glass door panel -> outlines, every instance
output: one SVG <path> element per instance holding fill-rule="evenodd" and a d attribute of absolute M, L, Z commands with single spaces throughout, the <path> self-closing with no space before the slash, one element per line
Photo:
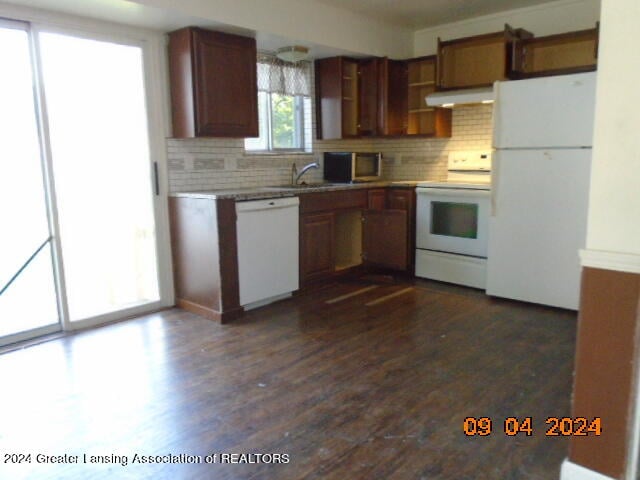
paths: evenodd
<path fill-rule="evenodd" d="M 438 235 L 476 239 L 478 235 L 478 213 L 479 209 L 477 203 L 444 202 L 436 201 L 431 201 L 432 210 L 431 219 L 432 217 L 431 233 Z"/>
<path fill-rule="evenodd" d="M 108 314 L 159 301 L 159 291 L 153 194 L 145 95 L 142 49 L 137 47 L 52 33 L 40 33 L 39 38 L 55 185 L 69 320 L 75 321 Z"/>
<path fill-rule="evenodd" d="M 25 332 L 43 333 L 42 327 L 53 326 L 52 330 L 59 329 L 59 321 L 50 242 L 50 234 L 39 141 L 29 37 L 25 25 L 0 21 L 0 63 L 2 70 L 0 77 L 0 222 L 2 234 L 0 238 L 0 345 L 28 336 Z"/>

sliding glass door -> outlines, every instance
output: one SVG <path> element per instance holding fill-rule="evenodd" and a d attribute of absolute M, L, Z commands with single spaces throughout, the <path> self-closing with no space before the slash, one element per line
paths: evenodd
<path fill-rule="evenodd" d="M 0 77 L 0 289 L 0 345 L 60 329 L 52 262 L 51 237 L 48 220 L 39 136 L 28 24 L 0 20 L 0 63 L 2 70 Z"/>
<path fill-rule="evenodd" d="M 0 345 L 64 328 L 69 329 L 96 324 L 156 309 L 167 304 L 167 285 L 161 283 L 161 263 L 157 224 L 162 207 L 156 167 L 151 158 L 148 95 L 146 88 L 145 49 L 139 44 L 49 30 L 40 26 L 35 33 L 27 23 L 0 20 L 0 63 L 3 67 L 0 83 L 0 223 L 2 227 L 0 255 Z"/>
<path fill-rule="evenodd" d="M 108 314 L 159 300 L 159 293 L 152 180 L 141 48 L 53 33 L 40 33 L 39 40 L 51 149 L 52 169 L 54 175 L 68 313 L 71 322 Z"/>

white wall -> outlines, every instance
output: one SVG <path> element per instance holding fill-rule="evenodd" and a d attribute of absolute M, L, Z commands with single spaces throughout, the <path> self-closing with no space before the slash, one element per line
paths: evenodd
<path fill-rule="evenodd" d="M 412 52 L 412 35 L 410 30 L 378 22 L 343 9 L 319 3 L 313 0 L 179 0 L 133 0 L 137 3 L 172 10 L 179 9 L 180 13 L 213 21 L 298 40 L 302 42 L 310 42 L 368 55 L 387 56 L 398 58 L 409 58 Z"/>
<path fill-rule="evenodd" d="M 587 245 L 587 249 L 640 255 L 640 107 L 640 57 L 637 48 L 640 43 L 640 2 L 636 0 L 603 0 L 595 128 Z"/>
<path fill-rule="evenodd" d="M 543 36 L 552 34 L 584 29 L 593 28 L 599 18 L 600 0 L 562 0 L 555 2 L 547 3 L 531 7 L 516 9 L 457 22 L 437 26 L 417 31 L 414 35 L 414 56 L 418 56 L 435 54 L 437 50 L 437 37 L 445 40 L 501 31 L 506 22 L 515 28 L 524 28 L 538 36 Z"/>
<path fill-rule="evenodd" d="M 602 0 L 601 24 L 594 142 L 587 239 L 587 249 L 582 255 L 583 265 L 588 266 L 640 273 L 640 108 L 640 56 L 636 50 L 640 42 L 640 2 L 636 0 Z M 638 458 L 640 450 L 640 391 L 636 391 L 635 424 L 629 428 L 631 433 L 628 457 L 628 464 L 625 478 L 632 479 L 638 478 Z M 640 384 L 639 378 L 636 382 L 636 389 Z"/>

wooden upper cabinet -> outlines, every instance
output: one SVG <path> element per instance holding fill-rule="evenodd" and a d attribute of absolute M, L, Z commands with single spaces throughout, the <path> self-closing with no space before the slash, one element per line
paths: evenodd
<path fill-rule="evenodd" d="M 506 24 L 504 31 L 445 41 L 438 40 L 438 74 L 437 87 L 441 90 L 490 86 L 496 81 L 508 80 L 511 69 L 511 62 L 512 44 L 515 39 L 524 39 L 532 37 L 531 33 L 521 29 L 513 29 Z"/>
<path fill-rule="evenodd" d="M 358 97 L 359 95 L 358 108 L 357 131 L 358 136 L 374 136 L 378 134 L 378 130 L 379 88 L 379 73 L 380 63 L 378 58 L 371 58 L 370 59 L 360 60 L 357 67 L 358 75 Z"/>
<path fill-rule="evenodd" d="M 406 133 L 407 125 L 407 93 L 406 62 L 374 57 L 359 60 L 343 57 L 333 57 L 315 61 L 317 135 L 319 139 L 336 139 L 371 136 L 402 135 Z"/>
<path fill-rule="evenodd" d="M 255 137 L 259 135 L 258 121 L 256 72 L 257 68 L 256 45 L 255 39 L 191 27 L 169 33 L 169 59 L 173 128 L 173 136 L 177 138 L 204 137 Z"/>
<path fill-rule="evenodd" d="M 317 139 L 336 139 L 354 137 L 358 135 L 359 94 L 358 87 L 358 76 L 357 61 L 342 56 L 315 60 L 316 119 L 317 123 Z"/>
<path fill-rule="evenodd" d="M 385 58 L 380 58 L 378 62 L 378 135 L 385 136 L 398 136 L 407 134 L 408 117 L 407 119 L 408 100 L 407 93 L 408 86 L 407 77 L 407 62 L 400 60 L 392 60 Z"/>
<path fill-rule="evenodd" d="M 431 107 L 426 106 L 426 96 L 436 90 L 437 68 L 437 60 L 435 55 L 413 59 L 407 62 L 407 88 L 406 92 L 408 105 L 407 114 L 407 128 L 405 134 L 410 135 L 426 135 L 440 137 L 451 137 L 452 110 L 448 109 Z"/>
<path fill-rule="evenodd" d="M 513 61 L 511 78 L 516 79 L 553 75 L 585 72 L 596 70 L 597 64 L 599 26 L 597 23 L 595 28 L 591 29 L 534 38 L 520 39 L 515 39 L 513 43 Z"/>

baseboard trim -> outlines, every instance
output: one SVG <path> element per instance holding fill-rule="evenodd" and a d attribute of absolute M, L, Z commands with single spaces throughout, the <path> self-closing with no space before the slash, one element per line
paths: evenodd
<path fill-rule="evenodd" d="M 560 480 L 616 480 L 611 477 L 607 476 L 574 463 L 566 459 L 565 459 L 562 465 L 561 470 Z"/>
<path fill-rule="evenodd" d="M 599 250 L 582 249 L 580 252 L 581 263 L 583 267 L 588 267 L 609 270 L 640 274 L 640 255 Z"/>
<path fill-rule="evenodd" d="M 210 320 L 216 321 L 222 324 L 224 324 L 242 316 L 244 309 L 239 307 L 221 312 L 215 310 L 182 298 L 176 298 L 176 306 L 191 313 L 201 316 Z"/>

